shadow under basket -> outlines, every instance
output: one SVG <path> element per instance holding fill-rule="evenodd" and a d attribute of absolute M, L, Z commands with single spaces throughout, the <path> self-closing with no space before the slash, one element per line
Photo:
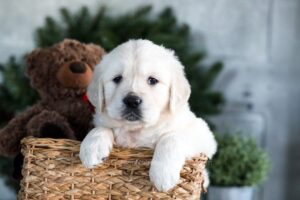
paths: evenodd
<path fill-rule="evenodd" d="M 202 154 L 187 161 L 181 171 L 181 176 L 179 184 L 174 188 L 167 192 L 161 192 L 157 191 L 150 181 L 148 173 L 153 153 L 152 149 L 136 149 L 114 148 L 111 153 L 109 159 L 100 165 L 93 169 L 87 169 L 82 165 L 78 155 L 79 153 L 80 142 L 66 139 L 60 139 L 36 138 L 30 137 L 22 140 L 22 152 L 25 158 L 22 172 L 23 178 L 18 196 L 19 199 L 41 199 L 45 200 L 70 199 L 82 199 L 80 200 L 103 199 L 164 199 L 199 199 L 202 190 L 203 180 L 203 173 L 207 159 L 205 155 Z"/>

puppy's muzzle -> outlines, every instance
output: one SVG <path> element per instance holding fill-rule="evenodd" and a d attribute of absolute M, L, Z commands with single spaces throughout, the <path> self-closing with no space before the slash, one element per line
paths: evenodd
<path fill-rule="evenodd" d="M 129 121 L 136 121 L 141 119 L 142 117 L 140 107 L 141 103 L 142 105 L 142 100 L 141 98 L 137 96 L 132 94 L 128 94 L 123 100 L 124 106 L 125 104 L 125 109 L 124 109 L 122 114 L 123 118 Z"/>

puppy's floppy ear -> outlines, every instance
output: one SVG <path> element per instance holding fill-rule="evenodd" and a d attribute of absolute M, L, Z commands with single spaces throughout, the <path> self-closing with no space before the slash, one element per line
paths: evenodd
<path fill-rule="evenodd" d="M 177 63 L 181 66 L 176 67 L 176 70 L 173 74 L 171 82 L 170 95 L 169 105 L 171 113 L 174 113 L 179 109 L 185 104 L 187 103 L 191 93 L 191 90 L 190 85 L 188 81 L 185 76 L 184 71 L 184 67 L 179 63 Z"/>
<path fill-rule="evenodd" d="M 100 74 L 99 66 L 96 66 L 96 68 L 93 75 L 92 81 L 88 87 L 87 91 L 87 95 L 89 100 L 94 107 L 95 107 L 97 112 L 102 112 L 104 108 L 105 103 L 104 92 L 104 88 L 102 80 Z"/>

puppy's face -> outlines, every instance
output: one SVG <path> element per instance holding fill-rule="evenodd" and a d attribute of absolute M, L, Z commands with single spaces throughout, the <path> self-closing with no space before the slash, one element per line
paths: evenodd
<path fill-rule="evenodd" d="M 119 46 L 110 53 L 105 56 L 99 66 L 97 66 L 94 74 L 93 81 L 88 91 L 89 98 L 98 111 L 105 112 L 111 119 L 116 120 L 129 125 L 143 124 L 144 125 L 154 125 L 158 122 L 162 115 L 175 109 L 173 104 L 182 103 L 177 100 L 187 102 L 190 91 L 189 86 L 184 76 L 182 66 L 171 51 L 145 40 L 137 40 L 135 41 L 130 41 Z"/>

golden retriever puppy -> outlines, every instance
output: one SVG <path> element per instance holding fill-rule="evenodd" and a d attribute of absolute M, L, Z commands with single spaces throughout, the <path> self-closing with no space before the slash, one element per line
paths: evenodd
<path fill-rule="evenodd" d="M 161 191 L 167 191 L 178 183 L 180 176 L 180 172 L 186 160 L 200 153 L 204 153 L 210 158 L 216 153 L 217 145 L 213 135 L 205 121 L 195 116 L 190 110 L 188 102 L 191 90 L 184 73 L 184 68 L 172 51 L 147 40 L 131 40 L 120 45 L 103 57 L 102 61 L 95 69 L 91 85 L 88 88 L 88 96 L 95 109 L 94 120 L 95 128 L 89 132 L 80 147 L 80 159 L 86 167 L 91 168 L 101 163 L 108 157 L 113 145 L 132 148 L 145 147 L 155 148 L 149 174 L 151 180 L 157 189 Z"/>

